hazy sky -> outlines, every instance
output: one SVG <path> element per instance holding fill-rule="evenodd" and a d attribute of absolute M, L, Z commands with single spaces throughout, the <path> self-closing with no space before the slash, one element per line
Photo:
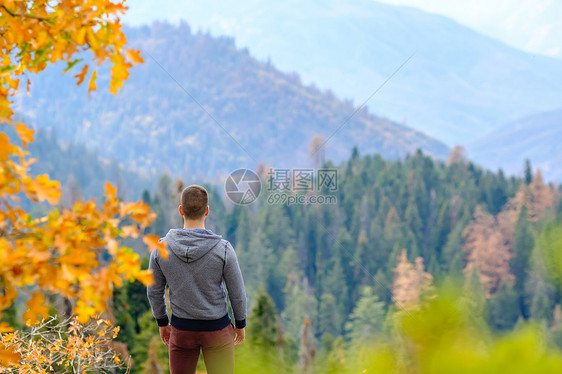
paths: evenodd
<path fill-rule="evenodd" d="M 452 18 L 461 23 L 487 35 L 491 36 L 518 48 L 531 52 L 545 54 L 562 58 L 562 1 L 558 0 L 378 0 L 388 4 L 412 6 L 429 12 L 441 14 Z"/>
<path fill-rule="evenodd" d="M 482 33 L 529 52 L 545 54 L 562 58 L 562 0 L 379 0 L 385 3 L 412 6 L 430 12 L 447 16 Z M 124 22 L 136 25 L 164 19 L 174 22 L 184 19 L 190 23 L 194 28 L 213 29 L 212 24 L 214 20 L 211 7 L 220 8 L 224 5 L 223 11 L 239 4 L 241 8 L 267 7 L 268 2 L 255 0 L 216 0 L 211 2 L 198 0 L 129 0 L 130 11 L 125 17 Z"/>

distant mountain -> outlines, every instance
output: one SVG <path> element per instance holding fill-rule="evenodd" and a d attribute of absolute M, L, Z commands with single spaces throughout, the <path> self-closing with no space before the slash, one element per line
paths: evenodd
<path fill-rule="evenodd" d="M 259 62 L 245 50 L 238 50 L 230 37 L 215 38 L 205 34 L 192 34 L 188 25 L 173 26 L 159 22 L 151 27 L 133 28 L 126 30 L 130 43 L 142 50 L 146 63 L 133 69 L 122 91 L 116 97 L 107 92 L 108 69 L 98 71 L 98 90 L 88 100 L 85 87 L 77 88 L 71 74 L 62 77 L 63 66 L 55 66 L 32 79 L 31 98 L 24 95 L 18 97 L 18 110 L 40 127 L 55 127 L 61 139 L 80 142 L 96 150 L 101 157 L 115 159 L 130 169 L 154 175 L 164 172 L 215 179 L 241 167 L 255 168 L 259 162 L 277 167 L 311 167 L 308 155 L 309 143 L 316 134 L 327 139 L 325 158 L 337 162 L 348 157 L 354 144 L 363 152 L 380 153 L 389 159 L 413 153 L 419 148 L 434 156 L 445 157 L 449 149 L 444 144 L 410 128 L 370 114 L 365 110 L 357 111 L 351 103 L 339 100 L 331 92 L 322 92 L 314 86 L 303 86 L 297 74 L 284 74 L 265 62 Z M 196 104 L 190 94 L 206 109 Z"/>
<path fill-rule="evenodd" d="M 491 168 L 502 168 L 510 174 L 523 174 L 524 159 L 530 159 L 533 166 L 541 170 L 546 180 L 562 182 L 562 109 L 544 112 L 525 117 L 496 128 L 491 132 L 479 138 L 468 146 L 468 156 L 476 162 Z"/>
<path fill-rule="evenodd" d="M 144 189 L 152 189 L 156 185 L 155 181 L 120 167 L 115 160 L 101 159 L 95 151 L 89 150 L 83 145 L 72 142 L 59 143 L 55 130 L 50 132 L 41 128 L 35 135 L 35 140 L 29 146 L 30 156 L 37 159 L 36 163 L 32 164 L 31 171 L 32 175 L 47 174 L 53 179 L 60 181 L 63 193 L 62 203 L 65 208 L 78 199 L 102 198 L 105 183 L 109 182 L 118 188 L 118 195 L 121 199 L 135 201 L 139 199 Z"/>
<path fill-rule="evenodd" d="M 413 53 L 412 58 L 368 104 L 373 113 L 398 120 L 452 145 L 465 144 L 498 125 L 537 112 L 556 109 L 562 105 L 562 63 L 557 59 L 525 53 L 478 33 L 447 18 L 408 7 L 393 6 L 369 0 L 314 0 L 306 1 L 290 0 L 271 2 L 255 0 L 219 0 L 212 2 L 169 1 L 162 10 L 154 11 L 154 2 L 140 0 L 137 5 L 141 11 L 165 13 L 176 18 L 185 17 L 187 21 L 215 35 L 230 35 L 235 37 L 237 45 L 249 48 L 252 54 L 263 60 L 270 58 L 273 64 L 284 71 L 297 71 L 305 82 L 314 82 L 322 88 L 332 89 L 339 97 L 349 98 L 360 104 Z M 135 4 L 131 4 L 132 16 L 136 10 Z"/>

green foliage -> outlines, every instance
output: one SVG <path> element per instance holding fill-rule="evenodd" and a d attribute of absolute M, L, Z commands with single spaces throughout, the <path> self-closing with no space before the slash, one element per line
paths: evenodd
<path fill-rule="evenodd" d="M 149 310 L 150 306 L 146 294 L 146 286 L 137 281 L 132 282 L 126 282 L 121 288 L 114 290 L 113 301 L 113 312 L 115 316 L 116 325 L 120 325 L 120 331 L 117 340 L 127 343 L 129 351 L 135 349 L 136 340 L 135 336 L 141 332 L 141 328 L 139 320 L 144 313 Z M 148 268 L 148 257 L 144 255 L 140 263 L 143 270 Z"/>
<path fill-rule="evenodd" d="M 526 159 L 525 161 L 524 172 L 524 179 L 526 184 L 528 185 L 532 182 L 533 178 L 531 163 L 529 159 Z"/>
<path fill-rule="evenodd" d="M 278 342 L 278 330 L 277 313 L 272 300 L 268 294 L 261 288 L 256 298 L 255 304 L 252 309 L 248 323 L 248 339 L 252 345 L 263 347 L 266 349 L 270 349 L 276 347 Z"/>
<path fill-rule="evenodd" d="M 497 293 L 487 302 L 486 310 L 486 314 L 488 322 L 492 327 L 500 331 L 504 331 L 512 329 L 515 325 L 519 316 L 519 307 L 517 294 L 514 289 L 505 282 L 502 282 Z"/>
<path fill-rule="evenodd" d="M 550 222 L 545 225 L 540 234 L 538 240 L 538 249 L 540 256 L 542 256 L 544 266 L 545 266 L 548 278 L 551 283 L 557 287 L 557 292 L 560 294 L 562 287 L 562 224 L 555 222 Z"/>
<path fill-rule="evenodd" d="M 134 337 L 135 345 L 131 352 L 133 358 L 132 373 L 143 373 L 150 372 L 150 368 L 158 365 L 166 373 L 168 366 L 168 348 L 160 340 L 159 331 L 150 309 L 140 316 L 139 323 L 140 331 Z"/>
<path fill-rule="evenodd" d="M 386 312 L 384 307 L 384 303 L 379 301 L 377 295 L 375 295 L 371 287 L 364 287 L 361 292 L 361 296 L 356 305 L 346 325 L 347 334 L 353 345 L 361 346 L 366 343 L 372 343 L 373 340 L 380 340 L 384 335 L 382 334 L 383 330 L 384 320 Z"/>
<path fill-rule="evenodd" d="M 440 354 L 451 355 L 436 365 L 444 372 L 451 372 L 454 363 L 467 366 L 465 372 L 491 372 L 507 359 L 503 356 L 526 346 L 535 347 L 535 339 L 543 334 L 548 342 L 560 341 L 559 327 L 554 327 L 553 309 L 561 297 L 557 261 L 562 243 L 557 225 L 548 217 L 538 222 L 529 222 L 524 209 L 520 212 L 514 231 L 510 269 L 515 279 L 514 284 L 504 282 L 497 293 L 487 296 L 476 273 L 464 274 L 465 262 L 462 232 L 470 221 L 477 204 L 490 213 L 500 211 L 508 198 L 512 198 L 523 180 L 485 171 L 470 163 L 457 162 L 447 166 L 418 152 L 404 160 L 388 161 L 379 156 L 361 156 L 357 151 L 350 160 L 339 168 L 339 189 L 333 193 L 338 199 L 336 205 L 270 205 L 260 198 L 256 204 L 225 209 L 215 186 L 208 188 L 213 197 L 210 216 L 218 232 L 233 242 L 241 265 L 251 305 L 246 343 L 237 349 L 237 372 L 289 373 L 302 371 L 303 327 L 307 318 L 311 322 L 306 352 L 316 354 L 314 361 L 318 372 L 355 373 L 373 369 L 409 373 L 426 373 Z M 420 255 L 434 279 L 449 282 L 450 274 L 465 279 L 463 284 L 455 283 L 455 291 L 438 289 L 436 298 L 416 311 L 397 311 L 390 298 L 397 254 L 406 248 L 410 262 Z M 123 318 L 123 340 L 133 342 L 135 362 L 147 362 L 150 339 L 158 332 L 148 312 L 140 318 L 132 340 L 129 336 L 127 320 Z M 143 194 L 143 199 L 157 210 L 172 209 L 173 199 L 165 204 L 162 198 L 174 190 L 171 178 L 163 177 L 156 192 Z M 116 295 L 116 300 L 126 297 L 126 303 L 142 304 L 132 297 L 138 292 L 131 289 L 127 295 Z M 545 358 L 557 360 L 551 344 L 541 348 Z M 175 225 L 171 214 L 159 230 Z M 466 357 L 461 354 L 463 338 L 468 340 Z M 537 319 L 542 321 L 542 330 L 534 327 Z M 417 327 L 409 325 L 410 318 L 419 322 Z M 521 315 L 529 319 L 530 323 L 523 321 Z"/>
<path fill-rule="evenodd" d="M 510 263 L 510 267 L 511 271 L 515 277 L 515 282 L 514 286 L 515 290 L 519 295 L 519 304 L 520 312 L 524 317 L 528 317 L 528 312 L 525 307 L 524 298 L 524 290 L 528 275 L 529 266 L 529 262 L 534 246 L 534 238 L 531 226 L 527 218 L 527 208 L 523 206 L 519 215 L 515 229 L 515 233 L 513 247 L 513 251 L 514 255 Z"/>
<path fill-rule="evenodd" d="M 536 282 L 532 295 L 532 299 L 530 309 L 530 314 L 534 320 L 539 321 L 544 321 L 548 323 L 552 320 L 553 308 L 554 310 L 553 300 L 552 296 L 553 292 L 552 288 L 543 278 L 539 278 Z"/>

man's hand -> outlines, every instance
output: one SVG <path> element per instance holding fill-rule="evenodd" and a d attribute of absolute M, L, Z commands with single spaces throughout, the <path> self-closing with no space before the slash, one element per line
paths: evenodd
<path fill-rule="evenodd" d="M 234 346 L 238 346 L 242 344 L 244 342 L 245 338 L 245 328 L 240 328 L 242 329 L 236 328 L 234 328 L 235 337 L 234 338 Z"/>
<path fill-rule="evenodd" d="M 166 345 L 170 344 L 169 343 L 171 328 L 170 330 L 170 325 L 166 325 L 168 326 L 161 326 L 159 327 L 160 335 L 162 342 Z"/>

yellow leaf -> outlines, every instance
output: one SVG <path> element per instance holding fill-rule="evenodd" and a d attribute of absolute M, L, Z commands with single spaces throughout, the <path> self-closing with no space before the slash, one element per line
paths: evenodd
<path fill-rule="evenodd" d="M 40 175 L 36 177 L 34 185 L 37 198 L 41 201 L 46 200 L 51 204 L 54 205 L 58 203 L 60 199 L 61 193 L 60 186 L 60 182 L 51 180 L 49 178 L 47 175 Z"/>
<path fill-rule="evenodd" d="M 105 196 L 109 198 L 115 199 L 116 198 L 117 188 L 112 185 L 111 183 L 107 182 L 106 182 L 104 187 L 105 191 Z"/>
<path fill-rule="evenodd" d="M 77 32 L 73 34 L 73 38 L 75 42 L 79 45 L 83 45 L 85 43 L 86 35 L 86 28 L 82 27 Z"/>
<path fill-rule="evenodd" d="M 13 330 L 13 328 L 5 322 L 1 322 L 0 325 L 0 334 L 6 333 L 8 332 L 12 332 Z"/>
<path fill-rule="evenodd" d="M 93 71 L 89 84 L 88 89 L 89 92 L 97 89 L 96 83 L 97 71 Z"/>
<path fill-rule="evenodd" d="M 154 282 L 153 276 L 152 274 L 152 270 L 143 270 L 136 274 L 136 279 L 142 283 L 146 286 L 151 286 Z"/>
<path fill-rule="evenodd" d="M 45 304 L 45 300 L 43 294 L 40 292 L 35 292 L 32 296 L 30 300 L 26 303 L 28 310 L 23 314 L 23 318 L 28 321 L 32 324 L 36 324 L 41 320 L 37 318 L 38 315 L 42 319 L 48 317 L 48 308 Z"/>
<path fill-rule="evenodd" d="M 83 324 L 87 323 L 90 319 L 90 317 L 94 315 L 95 311 L 95 309 L 84 301 L 82 300 L 78 300 L 78 301 L 75 308 L 74 309 L 75 314 L 76 312 L 78 322 L 82 323 Z"/>
<path fill-rule="evenodd" d="M 33 142 L 34 138 L 34 132 L 36 132 L 32 129 L 27 128 L 25 124 L 21 123 L 17 123 L 15 126 L 15 129 L 22 142 L 23 146 L 26 148 L 28 143 Z"/>

